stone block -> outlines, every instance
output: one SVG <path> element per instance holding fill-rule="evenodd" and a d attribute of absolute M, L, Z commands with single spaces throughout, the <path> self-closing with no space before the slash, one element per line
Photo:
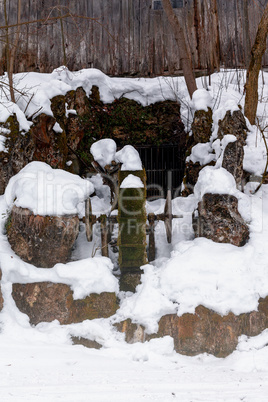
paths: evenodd
<path fill-rule="evenodd" d="M 259 307 L 257 311 L 241 314 L 237 316 L 232 313 L 222 316 L 211 310 L 200 305 L 195 310 L 195 314 L 186 313 L 179 317 L 175 314 L 164 315 L 159 322 L 159 328 L 157 333 L 148 335 L 140 325 L 131 323 L 131 320 L 126 320 L 115 325 L 117 330 L 126 334 L 126 342 L 130 343 L 147 341 L 151 339 L 167 336 L 173 337 L 175 351 L 181 354 L 192 356 L 203 353 L 208 353 L 218 357 L 225 357 L 232 353 L 236 348 L 238 343 L 238 339 L 241 335 L 256 336 L 268 327 L 268 297 L 259 300 Z"/>
<path fill-rule="evenodd" d="M 12 210 L 6 226 L 8 239 L 13 251 L 24 261 L 32 264 L 38 267 L 48 268 L 52 267 L 57 263 L 65 263 L 69 260 L 74 244 L 79 232 L 79 219 L 77 215 L 61 216 L 43 216 L 35 215 L 28 209 L 14 206 Z"/>
<path fill-rule="evenodd" d="M 118 307 L 117 300 L 115 293 L 104 292 L 100 294 L 92 294 L 83 299 L 73 300 L 73 293 L 70 287 L 65 284 L 46 282 L 38 282 L 26 284 L 13 284 L 12 296 L 19 310 L 29 316 L 31 324 L 36 325 L 41 322 L 50 322 L 57 319 L 63 325 L 99 318 L 107 318 L 115 314 Z"/>
<path fill-rule="evenodd" d="M 212 194 L 208 193 L 203 196 L 202 200 L 198 205 L 198 217 L 194 219 L 193 224 L 196 237 L 205 237 L 219 243 L 229 243 L 238 246 L 243 246 L 249 240 L 249 231 L 248 227 L 238 211 L 238 201 L 236 197 L 228 194 Z"/>

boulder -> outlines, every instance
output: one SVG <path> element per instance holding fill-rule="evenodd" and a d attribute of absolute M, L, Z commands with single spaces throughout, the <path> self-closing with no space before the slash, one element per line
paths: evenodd
<path fill-rule="evenodd" d="M 196 237 L 205 237 L 219 243 L 230 243 L 236 246 L 243 246 L 249 240 L 249 230 L 247 225 L 241 216 L 238 210 L 238 201 L 236 197 L 228 194 L 212 194 L 208 193 L 203 196 L 202 200 L 198 205 L 198 217 L 193 219 L 193 225 Z"/>
<path fill-rule="evenodd" d="M 57 132 L 53 129 L 56 122 L 55 118 L 42 113 L 36 117 L 33 121 L 34 124 L 32 126 L 30 132 L 34 140 L 36 149 L 33 156 L 33 160 L 44 162 L 50 165 L 51 167 L 64 169 L 66 166 L 67 156 L 68 152 L 66 135 L 65 131 Z"/>
<path fill-rule="evenodd" d="M 82 337 L 71 336 L 72 344 L 77 345 L 81 345 L 88 348 L 99 349 L 101 349 L 102 345 L 96 341 L 94 340 L 92 340 Z"/>
<path fill-rule="evenodd" d="M 6 225 L 8 240 L 13 250 L 21 259 L 38 267 L 48 268 L 52 267 L 57 263 L 65 263 L 69 260 L 74 244 L 79 232 L 79 219 L 77 215 L 59 216 L 46 216 L 34 215 L 29 209 L 13 206 L 10 216 Z"/>
<path fill-rule="evenodd" d="M 202 353 L 207 353 L 212 354 L 218 357 L 225 357 L 230 354 L 235 350 L 238 343 L 238 337 L 244 334 L 250 336 L 255 336 L 261 333 L 268 325 L 268 298 L 264 299 L 260 299 L 260 311 L 256 311 L 237 316 L 232 313 L 222 316 L 203 306 L 198 306 L 195 310 L 195 314 L 185 314 L 180 317 L 173 315 L 166 315 L 160 319 L 159 326 L 158 335 L 162 336 L 169 335 L 173 337 L 176 351 L 183 354 L 190 355 L 194 355 Z"/>
<path fill-rule="evenodd" d="M 205 143 L 209 142 L 212 134 L 212 111 L 209 107 L 207 111 L 203 110 L 196 110 L 195 112 L 193 121 L 191 127 L 192 131 L 192 135 L 186 138 L 186 145 L 187 149 L 186 156 L 190 156 L 192 148 L 199 143 Z M 205 167 L 198 162 L 194 162 L 186 159 L 185 165 L 185 169 L 183 181 L 183 187 L 182 196 L 186 197 L 193 193 L 193 188 L 197 181 L 200 170 Z M 216 163 L 214 161 L 208 164 L 211 165 Z"/>
<path fill-rule="evenodd" d="M 8 131 L 5 135 L 6 139 L 5 144 L 7 151 L 0 152 L 0 195 L 4 194 L 5 189 L 11 177 L 18 173 L 20 170 L 33 160 L 33 156 L 35 151 L 35 143 L 30 133 L 26 133 L 22 134 L 19 129 L 19 124 L 15 115 L 11 115 L 6 122 L 1 124 L 2 127 Z"/>
<path fill-rule="evenodd" d="M 248 131 L 246 121 L 244 116 L 241 110 L 236 110 L 232 112 L 231 111 L 227 111 L 225 116 L 223 120 L 219 120 L 218 137 L 219 139 L 223 139 L 224 135 L 231 134 L 237 137 L 237 139 L 242 145 L 246 145 L 247 131 Z"/>
<path fill-rule="evenodd" d="M 36 325 L 41 322 L 51 322 L 56 319 L 63 325 L 81 322 L 88 319 L 107 318 L 115 314 L 118 307 L 117 301 L 115 293 L 104 292 L 100 294 L 92 294 L 83 299 L 73 300 L 73 293 L 70 287 L 65 284 L 46 282 L 36 282 L 38 283 L 20 284 L 13 284 L 12 292 L 12 296 L 19 310 L 29 316 L 31 324 Z"/>
<path fill-rule="evenodd" d="M 141 325 L 132 323 L 131 319 L 126 319 L 128 320 L 125 320 L 115 324 L 116 329 L 120 332 L 124 333 L 125 335 L 125 341 L 128 343 L 132 344 L 138 342 L 145 342 L 145 341 L 148 337 L 148 336 L 145 331 L 145 328 Z"/>
<path fill-rule="evenodd" d="M 244 173 L 243 169 L 244 149 L 242 143 L 238 140 L 234 142 L 230 142 L 226 147 L 224 151 L 222 165 L 223 169 L 224 168 L 234 176 L 237 186 L 237 187 L 241 188 Z"/>
<path fill-rule="evenodd" d="M 205 143 L 209 142 L 212 132 L 212 110 L 208 107 L 208 111 L 203 110 L 199 110 L 195 111 L 193 122 L 191 127 L 192 129 L 193 136 L 196 143 Z"/>

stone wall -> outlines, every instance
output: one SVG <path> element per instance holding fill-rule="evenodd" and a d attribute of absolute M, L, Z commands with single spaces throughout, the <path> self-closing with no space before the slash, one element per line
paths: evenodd
<path fill-rule="evenodd" d="M 105 104 L 101 102 L 98 88 L 93 85 L 89 99 L 82 87 L 51 99 L 51 107 L 54 117 L 41 114 L 35 118 L 29 132 L 21 134 L 19 130 L 19 125 L 15 115 L 11 116 L 5 123 L 0 123 L 1 127 L 8 129 L 9 133 L 3 134 L 6 138 L 5 145 L 9 152 L 0 152 L 0 195 L 3 194 L 9 180 L 31 161 L 42 161 L 55 168 L 65 169 L 76 174 L 83 174 L 91 169 L 92 156 L 90 150 L 92 143 L 103 138 L 113 138 L 119 147 L 124 145 L 147 144 L 159 145 L 164 144 L 176 144 L 182 151 L 186 150 L 186 134 L 180 116 L 180 106 L 177 102 L 171 101 L 160 102 L 144 107 L 137 102 L 124 98 L 118 99 L 110 104 Z M 65 104 L 70 110 L 75 109 L 77 114 L 71 113 L 65 114 Z M 56 122 L 60 125 L 61 132 L 55 130 L 54 126 Z M 73 161 L 70 167 L 66 166 L 66 161 Z"/>
<path fill-rule="evenodd" d="M 159 322 L 159 328 L 157 334 L 148 335 L 142 327 L 133 323 L 129 320 L 124 321 L 116 325 L 118 330 L 125 333 L 127 342 L 131 343 L 139 341 L 143 342 L 150 339 L 169 335 L 173 337 L 175 350 L 179 353 L 191 356 L 203 353 L 213 354 L 217 357 L 226 357 L 235 350 L 238 343 L 238 337 L 242 335 L 253 336 L 259 335 L 262 331 L 268 327 L 268 296 L 264 299 L 260 298 L 258 310 L 236 316 L 232 313 L 222 316 L 213 311 L 202 306 L 198 306 L 195 310 L 195 314 L 186 313 L 179 317 L 175 314 L 166 315 L 161 318 Z"/>

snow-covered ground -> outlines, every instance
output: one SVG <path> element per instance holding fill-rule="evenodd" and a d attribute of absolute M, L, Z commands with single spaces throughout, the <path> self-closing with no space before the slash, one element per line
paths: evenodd
<path fill-rule="evenodd" d="M 192 196 L 173 199 L 173 212 L 185 216 L 174 221 L 172 245 L 167 244 L 164 228 L 161 222 L 156 226 L 157 257 L 155 262 L 145 266 L 141 284 L 135 294 L 119 292 L 118 281 L 112 272 L 114 264 L 108 259 L 100 256 L 98 231 L 96 226 L 93 243 L 87 243 L 84 230 L 81 230 L 73 256 L 73 261 L 67 264 L 58 264 L 52 269 L 42 269 L 23 262 L 13 253 L 7 241 L 4 226 L 7 215 L 16 195 L 18 205 L 40 208 L 40 194 L 55 194 L 52 183 L 58 191 L 63 173 L 55 174 L 55 179 L 49 168 L 37 168 L 21 173 L 23 187 L 18 187 L 19 178 L 12 180 L 5 196 L 0 197 L 1 230 L 0 237 L 0 265 L 2 272 L 2 291 L 5 302 L 0 317 L 0 401 L 106 401 L 205 401 L 267 401 L 268 387 L 268 329 L 255 338 L 241 337 L 236 351 L 224 360 L 207 355 L 188 357 L 175 353 L 172 338 L 168 337 L 144 343 L 126 344 L 123 334 L 117 333 L 112 324 L 127 318 L 144 325 L 148 333 L 156 332 L 159 319 L 163 314 L 192 312 L 199 303 L 224 315 L 230 311 L 238 314 L 257 309 L 259 298 L 268 296 L 268 185 L 263 185 L 257 194 L 252 194 L 258 183 L 250 182 L 243 193 L 237 190 L 231 175 L 221 167 L 221 155 L 231 136 L 220 142 L 216 137 L 218 119 L 224 117 L 226 110 L 236 110 L 239 103 L 243 108 L 244 71 L 223 71 L 211 77 L 211 85 L 204 91 L 209 79 L 201 78 L 197 80 L 199 89 L 193 101 L 189 100 L 183 78 L 130 79 L 110 78 L 94 68 L 73 73 L 61 67 L 50 74 L 16 74 L 17 87 L 28 94 L 19 97 L 17 105 L 12 104 L 2 96 L 0 107 L 0 119 L 4 122 L 10 113 L 16 113 L 21 129 L 28 130 L 31 123 L 26 119 L 38 110 L 50 114 L 50 98 L 82 85 L 89 95 L 92 85 L 99 85 L 103 102 L 110 102 L 123 94 L 139 101 L 144 105 L 164 99 L 177 99 L 181 101 L 184 122 L 189 127 L 195 108 L 209 104 L 213 107 L 214 131 L 210 142 L 192 150 L 191 159 L 206 162 L 217 158 L 216 168 L 205 168 Z M 58 322 L 42 323 L 32 328 L 27 317 L 18 311 L 11 297 L 12 282 L 24 283 L 47 280 L 72 285 L 75 298 L 80 298 L 92 292 L 115 291 L 121 300 L 120 307 L 114 317 L 64 326 L 60 326 Z M 239 200 L 239 209 L 250 228 L 250 240 L 242 249 L 226 244 L 217 244 L 203 238 L 193 240 L 191 225 L 192 213 L 201 195 L 208 191 L 225 192 L 236 195 Z M 96 214 L 109 209 L 106 190 L 98 177 L 84 183 L 84 193 L 73 194 L 68 177 L 62 186 L 67 186 L 65 204 L 82 214 L 79 204 L 95 187 L 97 195 L 92 198 L 93 210 Z M 266 164 L 266 151 L 259 129 L 249 126 L 244 166 L 253 175 L 261 175 Z M 268 87 L 268 74 L 264 73 L 260 78 L 260 99 L 258 114 L 262 128 L 267 124 L 266 111 Z M 99 342 L 103 347 L 98 351 L 71 344 L 71 336 L 81 336 Z M 163 212 L 163 199 L 146 204 L 148 212 Z M 1 128 L 0 149 L 5 150 L 4 131 Z M 42 178 L 42 188 L 34 183 L 38 176 Z M 31 102 L 23 114 L 31 96 Z M 45 184 L 44 175 L 50 183 Z"/>

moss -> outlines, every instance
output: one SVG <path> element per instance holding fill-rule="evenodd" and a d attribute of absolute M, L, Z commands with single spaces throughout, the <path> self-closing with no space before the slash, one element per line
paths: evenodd
<path fill-rule="evenodd" d="M 116 295 L 115 293 L 104 292 L 100 294 L 91 294 L 84 299 L 74 300 L 71 294 L 68 298 L 69 314 L 69 323 L 73 323 L 80 322 L 86 320 L 90 320 L 98 318 L 107 318 L 115 314 L 119 307 Z"/>
<path fill-rule="evenodd" d="M 66 119 L 66 115 L 65 104 L 66 103 L 65 96 L 61 95 L 60 95 L 53 97 L 51 100 L 51 109 L 55 118 L 63 130 L 65 130 Z"/>
<path fill-rule="evenodd" d="M 64 96 L 56 96 L 51 101 L 53 113 L 61 127 L 65 128 L 68 137 L 68 131 L 66 127 L 65 106 L 66 102 L 69 109 L 76 109 L 79 122 L 79 126 L 83 132 L 83 137 L 78 145 L 77 154 L 86 165 L 90 166 L 92 161 L 90 150 L 91 145 L 95 142 L 103 138 L 113 138 L 119 147 L 129 144 L 134 145 L 150 144 L 157 145 L 172 143 L 184 147 L 185 145 L 185 137 L 184 126 L 180 118 L 180 106 L 177 102 L 171 101 L 160 102 L 144 107 L 139 102 L 122 97 L 109 104 L 104 104 L 100 98 L 99 88 L 93 85 L 89 99 L 82 88 L 79 88 L 75 91 L 70 91 Z"/>
<path fill-rule="evenodd" d="M 141 282 L 141 272 L 132 273 L 128 272 L 124 273 L 123 273 L 120 278 L 120 290 L 122 291 L 129 292 L 133 292 L 133 294 L 136 290 L 136 288 Z"/>
<path fill-rule="evenodd" d="M 181 140 L 181 137 L 185 135 L 183 124 L 180 119 L 180 107 L 176 102 L 168 101 L 158 103 L 144 107 L 136 101 L 124 98 L 116 100 L 110 104 L 103 104 L 96 95 L 98 92 L 96 88 L 94 96 L 91 95 L 89 112 L 85 115 L 80 117 L 81 123 L 85 129 L 85 135 L 79 147 L 78 152 L 82 159 L 90 163 L 88 157 L 92 143 L 103 138 L 112 138 L 116 141 L 118 146 L 141 144 L 146 144 L 159 145 L 169 143 L 179 144 Z"/>
<path fill-rule="evenodd" d="M 213 124 L 212 115 L 212 111 L 209 107 L 207 111 L 203 110 L 198 110 L 195 112 L 194 119 L 192 125 L 192 131 L 194 139 L 197 143 L 205 143 L 209 141 L 212 133 L 212 122 Z"/>
<path fill-rule="evenodd" d="M 119 265 L 123 273 L 127 271 L 132 272 L 139 271 L 141 266 L 147 263 L 146 244 L 146 212 L 145 208 L 146 194 L 145 186 L 144 189 L 132 188 L 120 189 L 119 194 L 118 211 L 119 233 L 118 241 L 119 249 Z M 141 178 L 144 183 L 146 182 L 146 175 L 144 170 L 140 171 L 119 171 L 119 185 L 128 174 L 133 174 Z"/>
<path fill-rule="evenodd" d="M 93 85 L 91 89 L 91 93 L 90 97 L 91 101 L 92 101 L 97 104 L 101 104 L 102 103 L 100 99 L 100 97 L 99 88 L 95 85 Z"/>

